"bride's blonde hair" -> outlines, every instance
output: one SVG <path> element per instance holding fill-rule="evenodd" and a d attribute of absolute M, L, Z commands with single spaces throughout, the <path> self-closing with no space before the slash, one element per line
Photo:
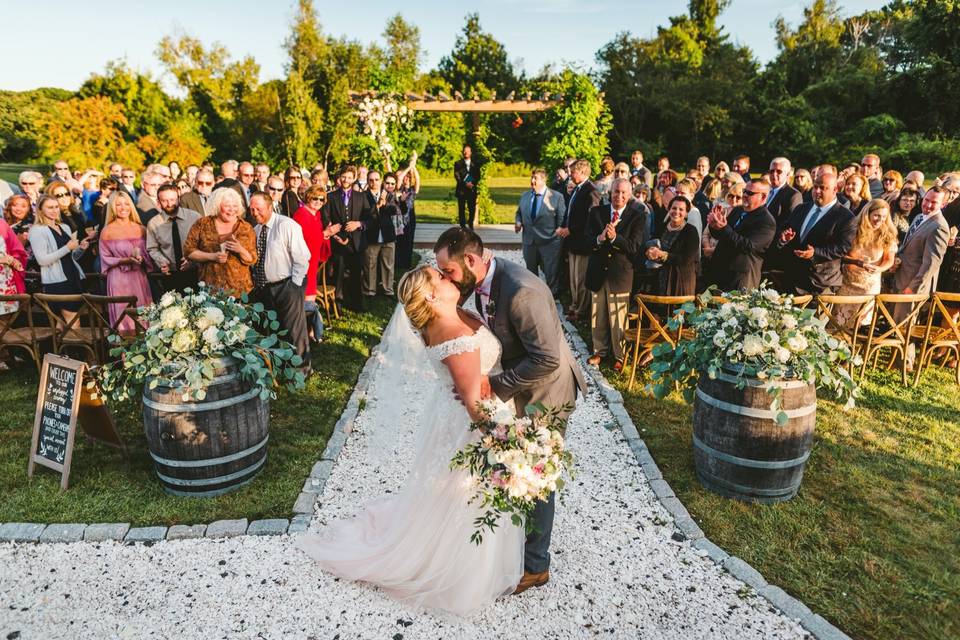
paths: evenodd
<path fill-rule="evenodd" d="M 434 318 L 435 312 L 427 298 L 433 294 L 435 289 L 431 281 L 429 265 L 422 265 L 403 275 L 398 284 L 398 299 L 403 305 L 408 317 L 415 328 L 419 330 L 426 326 Z"/>

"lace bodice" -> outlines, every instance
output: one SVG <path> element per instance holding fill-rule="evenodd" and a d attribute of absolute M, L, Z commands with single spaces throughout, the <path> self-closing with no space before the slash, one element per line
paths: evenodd
<path fill-rule="evenodd" d="M 481 360 L 481 371 L 482 375 L 488 375 L 498 366 L 501 353 L 501 346 L 499 341 L 486 326 L 481 325 L 475 334 L 460 337 L 427 347 L 427 352 L 439 374 L 449 376 L 449 372 L 446 366 L 442 361 L 449 356 L 479 349 Z"/>

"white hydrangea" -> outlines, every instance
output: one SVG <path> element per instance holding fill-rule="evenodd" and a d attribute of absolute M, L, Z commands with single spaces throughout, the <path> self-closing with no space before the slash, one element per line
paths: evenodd
<path fill-rule="evenodd" d="M 754 357 L 760 355 L 766 348 L 761 338 L 755 334 L 749 334 L 744 338 L 743 345 L 743 352 L 746 357 Z"/>
<path fill-rule="evenodd" d="M 186 315 L 183 309 L 179 306 L 169 306 L 161 312 L 160 319 L 161 325 L 166 329 L 175 329 L 179 326 L 181 321 L 186 320 Z"/>

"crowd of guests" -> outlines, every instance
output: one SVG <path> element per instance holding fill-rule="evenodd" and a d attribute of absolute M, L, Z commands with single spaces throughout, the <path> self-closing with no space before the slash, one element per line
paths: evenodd
<path fill-rule="evenodd" d="M 321 340 L 324 328 L 318 301 L 318 284 L 327 282 L 338 302 L 358 311 L 376 294 L 394 297 L 394 270 L 411 265 L 416 223 L 415 202 L 420 186 L 415 154 L 404 169 L 387 173 L 348 164 L 332 176 L 320 165 L 308 171 L 292 165 L 279 174 L 266 165 L 227 160 L 217 170 L 211 165 L 152 164 L 139 175 L 134 169 L 113 162 L 104 174 L 93 170 L 77 175 L 64 160 L 55 162 L 49 177 L 30 170 L 20 174 L 17 188 L 0 180 L 3 219 L 0 224 L 0 295 L 40 292 L 74 297 L 50 302 L 49 307 L 67 324 L 73 321 L 82 304 L 75 296 L 87 292 L 137 298 L 137 307 L 150 304 L 165 292 L 195 288 L 199 282 L 238 297 L 245 294 L 276 312 L 281 326 L 302 357 L 309 373 L 309 343 Z M 123 315 L 123 303 L 110 306 L 110 321 L 121 330 L 134 330 L 134 319 Z M 17 311 L 15 301 L 0 303 L 0 317 Z"/>
<path fill-rule="evenodd" d="M 642 152 L 633 151 L 627 164 L 606 156 L 596 169 L 586 160 L 569 159 L 549 180 L 545 170 L 532 171 L 529 190 L 520 197 L 515 222 L 527 268 L 543 274 L 556 297 L 568 289 L 571 301 L 565 313 L 571 320 L 590 318 L 594 348 L 591 364 L 612 356 L 614 368 L 622 367 L 626 318 L 636 292 L 686 297 L 714 285 L 721 291 L 756 288 L 764 279 L 780 291 L 801 294 L 960 291 L 957 231 L 960 221 L 960 173 L 941 174 L 927 189 L 922 172 L 882 171 L 879 157 L 871 154 L 843 168 L 827 164 L 796 170 L 786 157 L 773 158 L 764 172 L 751 174 L 749 156 L 715 164 L 700 156 L 694 167 L 680 174 L 665 157 L 658 158 L 656 171 L 646 168 Z M 17 188 L 0 181 L 4 215 L 0 227 L 0 293 L 78 294 L 93 288 L 83 282 L 89 274 L 104 273 L 102 294 L 137 297 L 138 305 L 148 305 L 165 291 L 195 287 L 199 281 L 237 296 L 246 294 L 277 312 L 283 329 L 308 363 L 309 341 L 323 338 L 318 283 L 328 281 L 339 302 L 359 311 L 373 295 L 394 296 L 395 270 L 411 266 L 416 222 L 415 203 L 420 184 L 415 154 L 403 170 L 388 173 L 347 164 L 331 176 L 323 165 L 307 170 L 292 165 L 279 174 L 267 165 L 229 160 L 220 165 L 151 164 L 141 173 L 113 162 L 104 174 L 91 170 L 79 175 L 59 160 L 48 177 L 29 170 L 20 174 Z M 454 171 L 460 225 L 473 226 L 482 163 L 466 145 Z M 50 305 L 68 323 L 79 310 L 78 302 L 66 301 Z M 119 305 L 111 309 L 111 320 L 130 330 L 134 320 L 120 317 Z M 0 303 L 0 316 L 14 311 L 14 303 Z M 850 322 L 870 322 L 861 313 Z"/>
<path fill-rule="evenodd" d="M 698 157 L 695 167 L 678 174 L 665 156 L 658 159 L 656 172 L 646 167 L 641 151 L 632 152 L 629 164 L 605 157 L 597 169 L 585 160 L 567 159 L 548 188 L 545 171 L 533 171 L 530 190 L 522 195 L 516 213 L 516 231 L 522 234 L 523 256 L 530 271 L 542 271 L 555 294 L 568 287 L 571 301 L 566 313 L 571 320 L 590 318 L 594 349 L 591 365 L 612 356 L 614 369 L 623 368 L 624 330 L 633 295 L 690 296 L 715 285 L 720 291 L 756 289 L 764 280 L 777 290 L 795 294 L 873 295 L 882 292 L 925 295 L 937 291 L 960 292 L 960 247 L 956 241 L 960 218 L 960 172 L 939 175 L 927 189 L 922 172 L 882 171 L 879 156 L 870 154 L 843 168 L 825 163 L 808 169 L 795 169 L 788 158 L 774 158 L 763 173 L 750 174 L 750 158 L 744 155 L 712 166 L 709 157 Z M 840 322 L 870 323 L 872 308 L 861 313 L 840 313 Z M 907 305 L 896 305 L 896 322 L 909 312 Z"/>

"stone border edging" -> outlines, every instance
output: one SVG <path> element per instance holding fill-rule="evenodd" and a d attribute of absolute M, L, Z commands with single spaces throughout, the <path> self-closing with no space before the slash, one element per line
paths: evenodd
<path fill-rule="evenodd" d="M 274 518 L 251 521 L 246 519 L 220 520 L 207 524 L 162 526 L 130 527 L 130 523 L 0 523 L 0 542 L 66 543 L 116 541 L 130 544 L 139 543 L 153 544 L 161 541 L 203 538 L 215 539 L 248 535 L 279 535 L 306 531 L 313 514 L 316 502 L 322 493 L 333 466 L 343 447 L 360 410 L 360 406 L 379 363 L 379 344 L 372 348 L 340 418 L 334 427 L 321 458 L 314 464 L 292 509 L 295 515 L 290 519 Z"/>
<path fill-rule="evenodd" d="M 562 308 L 558 305 L 562 325 L 572 341 L 583 370 L 593 379 L 641 468 L 656 498 L 673 518 L 681 538 L 688 540 L 695 549 L 702 551 L 715 563 L 751 588 L 789 618 L 797 620 L 803 628 L 819 640 L 851 640 L 848 636 L 821 616 L 814 613 L 802 602 L 786 593 L 782 588 L 769 584 L 758 571 L 740 557 L 732 556 L 708 539 L 665 480 L 625 407 L 622 394 L 609 383 L 599 368 L 585 364 L 591 352 L 574 325 L 565 319 Z"/>

